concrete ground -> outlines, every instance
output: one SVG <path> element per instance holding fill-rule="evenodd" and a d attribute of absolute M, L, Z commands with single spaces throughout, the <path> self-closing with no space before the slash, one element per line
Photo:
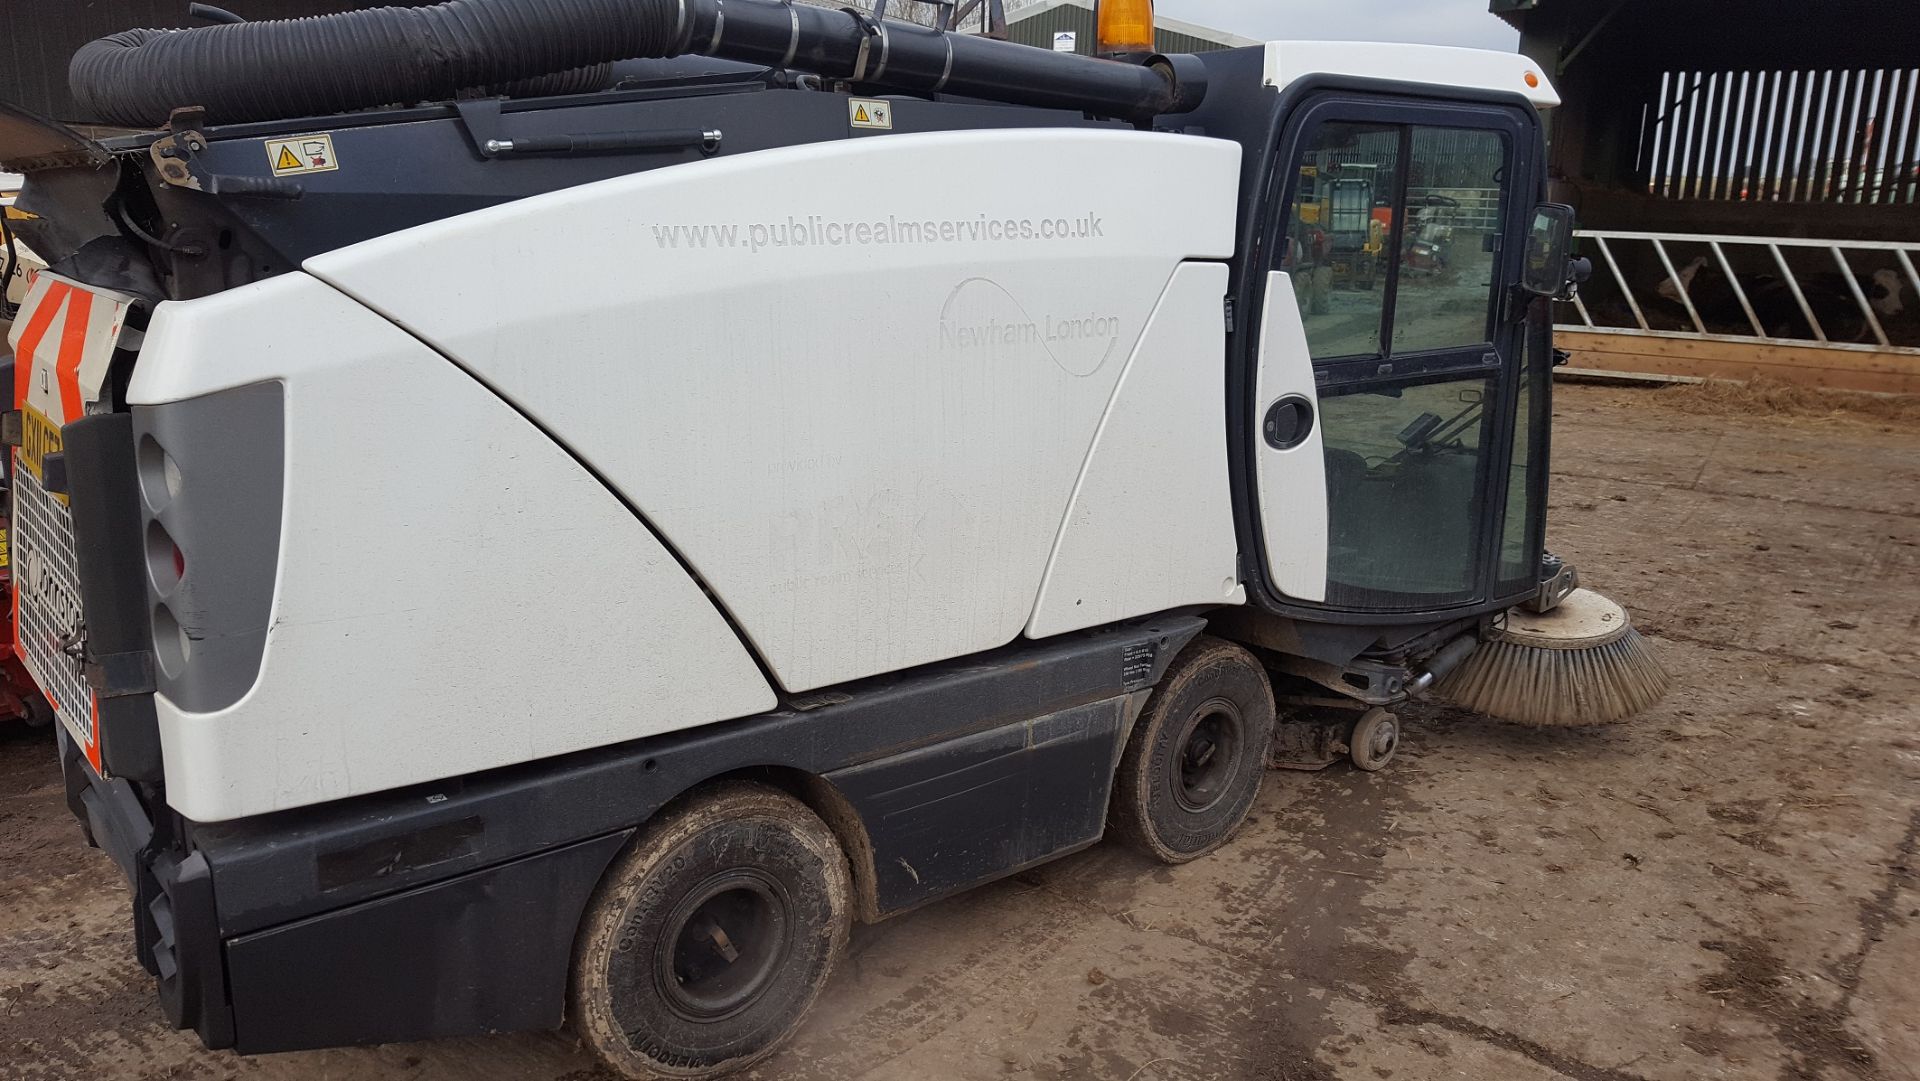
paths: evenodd
<path fill-rule="evenodd" d="M 1197 864 L 1168 870 L 1107 845 L 855 934 L 851 954 L 796 1042 L 753 1074 L 769 1081 L 1348 1079 L 1920 1079 L 1920 734 L 1920 427 L 1845 420 L 1693 415 L 1668 408 L 1668 392 L 1566 387 L 1559 398 L 1552 537 L 1595 586 L 1630 605 L 1681 681 L 1665 704 L 1631 724 L 1600 731 L 1532 731 L 1430 706 L 1407 710 L 1409 741 L 1387 772 L 1270 773 L 1250 824 L 1230 846 Z M 295 1078 L 583 1081 L 603 1075 L 565 1034 L 534 1034 L 245 1059 L 201 1050 L 190 1035 L 169 1031 L 129 948 L 125 891 L 105 856 L 82 848 L 62 806 L 47 740 L 18 733 L 0 737 L 0 1077 L 23 1079 Z"/>

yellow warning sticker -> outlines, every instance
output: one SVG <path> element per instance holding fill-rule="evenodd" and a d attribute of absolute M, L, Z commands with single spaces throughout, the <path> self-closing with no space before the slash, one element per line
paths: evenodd
<path fill-rule="evenodd" d="M 894 127 L 890 103 L 882 100 L 864 99 L 850 99 L 849 104 L 850 123 L 852 127 L 861 128 L 890 130 Z"/>
<path fill-rule="evenodd" d="M 266 140 L 265 147 L 273 176 L 283 176 L 336 170 L 339 168 L 330 134 L 320 133 L 284 139 Z"/>
<path fill-rule="evenodd" d="M 42 478 L 42 461 L 46 455 L 61 453 L 63 445 L 63 429 L 47 418 L 38 410 L 29 405 L 23 405 L 21 410 L 23 427 L 18 463 L 36 478 Z"/>

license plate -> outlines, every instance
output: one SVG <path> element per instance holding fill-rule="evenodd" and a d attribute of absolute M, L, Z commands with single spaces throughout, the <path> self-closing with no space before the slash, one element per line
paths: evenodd
<path fill-rule="evenodd" d="M 23 404 L 21 408 L 22 418 L 22 439 L 17 462 L 37 479 L 44 481 L 43 460 L 46 455 L 60 452 L 63 445 L 62 428 L 32 406 Z"/>

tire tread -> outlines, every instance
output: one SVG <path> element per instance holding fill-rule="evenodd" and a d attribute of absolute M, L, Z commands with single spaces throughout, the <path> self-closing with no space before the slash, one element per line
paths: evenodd
<path fill-rule="evenodd" d="M 1167 713 L 1190 687 L 1218 677 L 1221 669 L 1229 667 L 1256 675 L 1264 696 L 1262 716 L 1256 716 L 1247 753 L 1258 762 L 1250 794 L 1243 796 L 1249 809 L 1261 782 L 1275 712 L 1264 668 L 1243 646 L 1204 633 L 1188 644 L 1175 659 L 1136 720 L 1116 772 L 1108 820 L 1109 831 L 1116 839 L 1164 862 L 1174 864 L 1190 862 L 1226 843 L 1245 820 L 1244 808 L 1230 827 L 1205 847 L 1190 852 L 1171 848 L 1158 836 L 1148 815 L 1152 778 L 1151 762 Z"/>

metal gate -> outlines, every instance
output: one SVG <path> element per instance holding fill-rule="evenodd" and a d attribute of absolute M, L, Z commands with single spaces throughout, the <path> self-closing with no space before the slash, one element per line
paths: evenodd
<path fill-rule="evenodd" d="M 1570 304 L 1563 305 L 1556 323 L 1563 330 L 1703 338 L 1920 355 L 1920 242 L 1873 242 L 1749 236 L 1585 230 L 1577 233 L 1582 253 L 1593 256 L 1595 277 Z"/>
<path fill-rule="evenodd" d="M 1662 377 L 1746 379 L 1759 375 L 1820 387 L 1920 395 L 1920 242 L 1853 241 L 1760 236 L 1587 230 L 1577 233 L 1579 252 L 1592 258 L 1596 272 L 1577 297 L 1556 309 L 1556 331 L 1561 344 L 1575 355 L 1574 370 Z"/>

